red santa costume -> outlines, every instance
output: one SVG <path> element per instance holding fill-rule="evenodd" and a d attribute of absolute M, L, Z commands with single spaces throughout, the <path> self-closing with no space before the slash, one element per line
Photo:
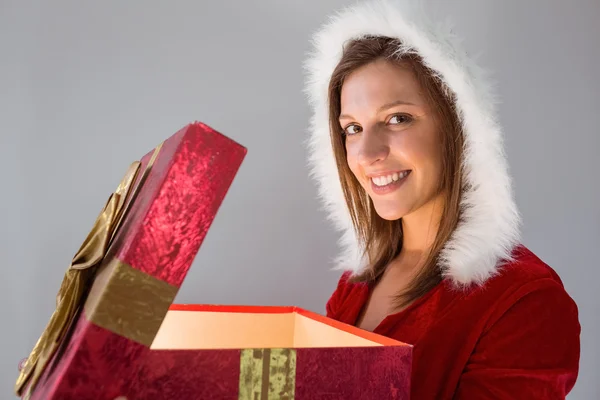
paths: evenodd
<path fill-rule="evenodd" d="M 443 249 L 439 263 L 443 278 L 440 284 L 402 311 L 389 315 L 376 327 L 375 332 L 413 345 L 412 399 L 563 399 L 574 386 L 578 372 L 580 345 L 580 329 L 577 306 L 567 293 L 555 271 L 520 243 L 519 231 L 520 219 L 514 199 L 502 142 L 502 131 L 495 114 L 493 96 L 485 74 L 461 48 L 449 25 L 436 23 L 428 18 L 417 1 L 380 2 L 352 6 L 335 15 L 314 37 L 314 50 L 307 62 L 308 77 L 307 90 L 313 111 L 309 144 L 311 169 L 328 214 L 341 234 L 341 253 L 335 265 L 344 271 L 327 305 L 327 316 L 354 326 L 369 297 L 371 288 L 369 284 L 347 282 L 350 276 L 363 270 L 367 266 L 346 205 L 330 139 L 327 90 L 330 77 L 341 57 L 344 42 L 365 35 L 381 35 L 400 39 L 409 51 L 418 52 L 427 67 L 436 72 L 455 97 L 465 140 L 463 165 L 468 189 L 460 199 L 464 210 L 462 220 Z"/>

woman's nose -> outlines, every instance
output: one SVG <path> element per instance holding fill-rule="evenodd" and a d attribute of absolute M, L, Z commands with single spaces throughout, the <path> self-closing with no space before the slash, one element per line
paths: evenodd
<path fill-rule="evenodd" d="M 366 166 L 371 165 L 379 161 L 385 160 L 389 154 L 389 145 L 385 139 L 384 135 L 379 134 L 376 132 L 365 132 L 362 133 L 358 153 L 358 160 L 361 165 Z"/>

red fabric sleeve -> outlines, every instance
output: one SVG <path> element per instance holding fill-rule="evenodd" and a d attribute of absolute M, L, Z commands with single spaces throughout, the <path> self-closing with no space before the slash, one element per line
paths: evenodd
<path fill-rule="evenodd" d="M 508 297 L 492 316 L 462 375 L 454 399 L 564 399 L 572 388 L 578 373 L 580 350 L 580 329 L 577 306 L 557 281 L 550 279 L 541 279 L 523 286 Z"/>

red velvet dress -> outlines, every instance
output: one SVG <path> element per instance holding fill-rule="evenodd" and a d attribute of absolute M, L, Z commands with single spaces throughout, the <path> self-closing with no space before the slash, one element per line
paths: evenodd
<path fill-rule="evenodd" d="M 414 355 L 411 390 L 413 399 L 423 400 L 428 399 L 564 399 L 575 383 L 578 372 L 580 349 L 580 329 L 577 306 L 564 289 L 561 280 L 555 272 L 526 248 L 520 247 L 516 253 L 515 262 L 505 266 L 498 275 L 488 280 L 483 287 L 462 291 L 452 288 L 449 282 L 444 281 L 403 311 L 390 315 L 374 330 L 378 333 L 414 345 Z M 327 315 L 331 318 L 353 325 L 369 296 L 369 286 L 365 284 L 349 284 L 345 273 L 342 278 L 327 304 Z"/>

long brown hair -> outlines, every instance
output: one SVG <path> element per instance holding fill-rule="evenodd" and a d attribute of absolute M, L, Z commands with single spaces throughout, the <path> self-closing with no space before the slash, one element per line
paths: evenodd
<path fill-rule="evenodd" d="M 429 291 L 441 281 L 442 274 L 437 264 L 442 249 L 456 227 L 460 218 L 460 199 L 462 191 L 462 160 L 464 139 L 460 122 L 457 115 L 452 94 L 432 71 L 428 69 L 414 52 L 399 52 L 403 45 L 398 39 L 375 36 L 353 40 L 346 45 L 343 55 L 332 75 L 329 87 L 329 114 L 331 137 L 339 175 L 354 227 L 368 257 L 369 267 L 351 280 L 355 282 L 374 282 L 379 279 L 390 262 L 398 256 L 402 248 L 402 220 L 388 221 L 378 216 L 370 199 L 348 166 L 346 159 L 345 137 L 341 132 L 339 117 L 341 110 L 341 88 L 347 76 L 358 68 L 379 59 L 385 59 L 411 69 L 422 89 L 426 100 L 434 112 L 438 125 L 442 150 L 442 176 L 439 183 L 439 191 L 445 193 L 442 217 L 434 242 L 423 267 L 404 291 L 397 293 L 396 302 L 398 307 L 405 306 Z"/>

